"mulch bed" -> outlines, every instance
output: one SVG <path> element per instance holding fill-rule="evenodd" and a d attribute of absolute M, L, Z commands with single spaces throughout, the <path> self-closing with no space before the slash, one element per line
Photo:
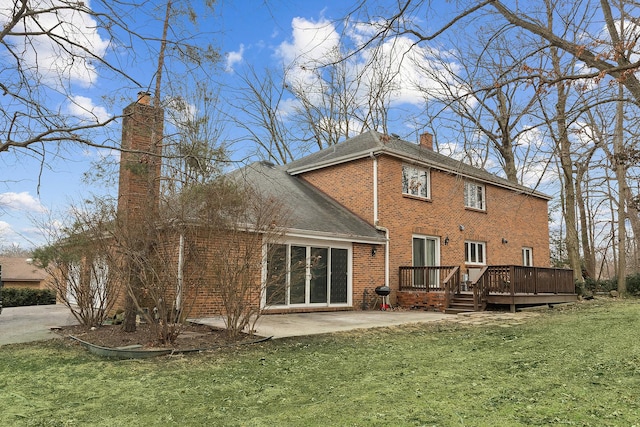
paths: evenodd
<path fill-rule="evenodd" d="M 78 325 L 59 328 L 56 332 L 64 336 L 73 336 L 83 341 L 99 346 L 111 348 L 125 347 L 135 345 L 142 345 L 144 349 L 169 348 L 177 350 L 207 349 L 220 347 L 260 338 L 243 334 L 235 338 L 229 337 L 225 330 L 210 327 L 205 325 L 189 324 L 183 325 L 180 334 L 172 344 L 161 344 L 157 339 L 150 324 L 137 324 L 136 332 L 125 332 L 121 325 L 104 325 L 100 327 L 89 329 Z"/>

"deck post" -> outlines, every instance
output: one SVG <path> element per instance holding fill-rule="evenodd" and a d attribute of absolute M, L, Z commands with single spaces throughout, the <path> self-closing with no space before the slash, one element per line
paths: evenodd
<path fill-rule="evenodd" d="M 513 298 L 515 295 L 515 266 L 511 265 L 509 268 L 510 289 L 511 295 Z"/>

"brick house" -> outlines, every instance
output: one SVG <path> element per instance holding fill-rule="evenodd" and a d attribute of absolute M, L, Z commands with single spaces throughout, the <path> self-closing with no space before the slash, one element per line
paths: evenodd
<path fill-rule="evenodd" d="M 263 262 L 255 275 L 256 288 L 264 287 L 272 271 L 293 271 L 293 265 L 304 265 L 301 274 L 286 273 L 277 283 L 270 284 L 254 301 L 266 313 L 303 311 L 368 309 L 376 299 L 375 288 L 384 285 L 389 286 L 391 303 L 406 307 L 446 310 L 482 309 L 487 303 L 508 304 L 514 310 L 516 304 L 572 301 L 576 299 L 570 270 L 549 269 L 548 196 L 433 151 L 431 135 L 423 134 L 417 144 L 374 131 L 370 131 L 282 166 L 259 161 L 231 173 L 263 195 L 281 200 L 291 213 L 287 228 L 277 248 L 282 255 L 277 262 Z M 157 207 L 159 165 L 154 165 L 151 179 L 134 181 L 129 168 L 121 167 L 119 199 L 119 214 Z M 146 151 L 154 139 L 149 122 L 155 110 L 142 99 L 125 110 L 130 118 L 123 128 L 123 148 Z M 217 314 L 215 289 L 200 296 L 192 317 Z M 123 155 L 123 165 L 133 160 Z"/>
<path fill-rule="evenodd" d="M 32 264 L 31 260 L 23 257 L 0 257 L 0 283 L 7 288 L 36 289 L 47 289 L 50 278 L 48 273 L 44 270 Z"/>

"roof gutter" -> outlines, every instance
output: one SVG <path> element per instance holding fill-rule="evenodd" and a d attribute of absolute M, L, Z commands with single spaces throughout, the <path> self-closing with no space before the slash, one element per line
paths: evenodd
<path fill-rule="evenodd" d="M 291 228 L 285 230 L 284 235 L 288 237 L 300 238 L 317 239 L 339 241 L 352 243 L 377 244 L 385 243 L 386 239 L 381 237 L 376 238 L 372 237 L 370 238 L 362 236 L 346 235 L 327 232 L 314 231 L 295 229 L 289 229 Z"/>

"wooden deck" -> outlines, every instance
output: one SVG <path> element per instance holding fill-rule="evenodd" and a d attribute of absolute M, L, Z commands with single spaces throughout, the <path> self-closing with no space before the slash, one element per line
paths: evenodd
<path fill-rule="evenodd" d="M 551 268 L 517 266 L 513 265 L 503 265 L 499 266 L 487 266 L 482 269 L 477 280 L 473 282 L 461 282 L 459 267 L 449 266 L 427 267 L 400 267 L 400 291 L 444 292 L 444 309 L 449 309 L 461 296 L 466 291 L 473 294 L 473 304 L 467 303 L 470 310 L 481 311 L 485 309 L 487 304 L 508 305 L 511 311 L 515 311 L 517 305 L 555 304 L 560 303 L 572 302 L 577 300 L 572 270 Z"/>

